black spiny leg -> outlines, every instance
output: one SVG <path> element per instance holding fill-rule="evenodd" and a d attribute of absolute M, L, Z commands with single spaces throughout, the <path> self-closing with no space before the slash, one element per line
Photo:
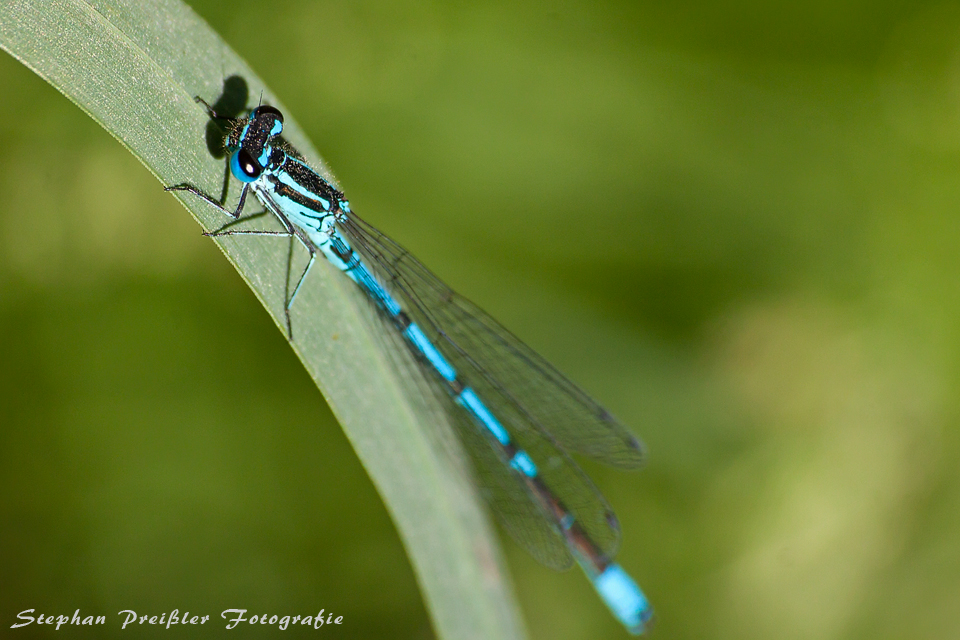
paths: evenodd
<path fill-rule="evenodd" d="M 249 184 L 245 184 L 241 192 L 239 201 L 235 210 L 231 211 L 224 207 L 222 202 L 207 194 L 191 183 L 180 183 L 180 184 L 169 186 L 164 188 L 165 191 L 183 191 L 194 194 L 231 217 L 235 220 L 239 219 L 249 188 Z"/>
<path fill-rule="evenodd" d="M 236 122 L 236 119 L 227 116 L 223 116 L 216 113 L 212 106 L 208 103 L 200 96 L 195 96 L 194 100 L 198 103 L 203 105 L 206 111 L 211 118 L 217 120 L 222 120 L 232 122 Z"/>
<path fill-rule="evenodd" d="M 263 211 L 228 223 L 216 231 L 203 233 L 208 237 L 217 237 L 241 235 L 268 236 L 275 236 L 296 238 L 308 252 L 309 256 L 308 262 L 300 276 L 292 293 L 288 296 L 284 306 L 285 319 L 287 327 L 288 339 L 292 341 L 292 323 L 290 312 L 294 301 L 312 267 L 316 261 L 317 249 L 313 242 L 304 234 L 297 229 L 284 215 L 274 212 L 276 216 L 284 227 L 284 231 L 231 229 L 231 227 L 239 222 L 257 218 L 269 212 Z M 291 256 L 288 256 L 288 282 Z"/>
<path fill-rule="evenodd" d="M 287 298 L 284 308 L 288 339 L 292 340 L 292 325 L 290 310 L 299 291 L 316 260 L 317 248 L 303 233 L 299 232 L 286 217 L 277 211 L 272 211 L 284 226 L 284 231 L 232 229 L 237 223 L 261 217 L 269 211 L 265 210 L 241 219 L 241 214 L 250 186 L 249 182 L 244 184 L 236 208 L 231 211 L 224 206 L 231 174 L 228 164 L 226 169 L 222 197 L 218 199 L 206 193 L 191 183 L 186 182 L 165 187 L 165 191 L 183 191 L 197 196 L 230 217 L 231 221 L 214 231 L 203 233 L 208 237 L 216 237 L 240 235 L 275 236 L 297 238 L 309 253 L 308 263 L 301 274 L 293 291 Z M 236 123 L 237 119 L 219 115 L 205 100 L 198 96 L 194 100 L 204 106 L 207 113 L 212 119 Z M 288 271 L 290 266 L 288 259 Z"/>
<path fill-rule="evenodd" d="M 249 188 L 249 184 L 244 184 L 236 210 L 231 211 L 224 207 L 226 197 L 229 184 L 230 172 L 228 162 L 224 181 L 222 197 L 217 199 L 201 190 L 193 184 L 187 182 L 165 187 L 164 191 L 185 191 L 198 196 L 235 220 L 239 219 Z M 236 123 L 237 119 L 219 115 L 203 98 L 196 96 L 195 101 L 204 107 L 209 117 L 215 120 Z"/>

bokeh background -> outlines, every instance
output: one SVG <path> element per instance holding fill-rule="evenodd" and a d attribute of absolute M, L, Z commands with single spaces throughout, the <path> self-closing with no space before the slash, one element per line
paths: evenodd
<path fill-rule="evenodd" d="M 658 610 L 655 638 L 960 638 L 960 8 L 955 3 L 834 0 L 827 2 L 542 2 L 194 1 L 193 5 L 280 95 L 336 172 L 357 211 L 404 244 L 448 282 L 491 312 L 632 426 L 650 447 L 650 464 L 638 475 L 585 465 L 620 515 L 624 532 L 620 562 L 638 578 Z M 320 607 L 346 617 L 344 626 L 319 632 L 342 638 L 429 638 L 433 635 L 407 559 L 385 510 L 324 402 L 265 311 L 187 214 L 127 151 L 57 92 L 3 53 L 0 57 L 0 552 L 0 628 L 7 629 L 19 612 L 106 614 L 110 623 L 84 636 L 117 635 L 119 609 L 158 614 L 177 608 L 216 615 L 225 608 L 304 616 Z M 533 638 L 625 638 L 579 573 L 553 574 L 504 539 L 515 588 Z M 50 636 L 54 629 L 35 625 L 0 635 Z"/>

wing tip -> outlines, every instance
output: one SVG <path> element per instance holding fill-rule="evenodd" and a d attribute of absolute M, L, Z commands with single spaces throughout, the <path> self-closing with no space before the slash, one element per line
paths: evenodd
<path fill-rule="evenodd" d="M 626 469 L 638 469 L 645 466 L 647 458 L 647 446 L 606 409 L 601 407 L 597 416 L 599 420 L 609 425 L 612 431 L 617 432 L 622 438 L 623 447 L 620 451 L 620 455 L 615 456 L 611 459 L 606 459 L 605 461 L 618 467 Z"/>

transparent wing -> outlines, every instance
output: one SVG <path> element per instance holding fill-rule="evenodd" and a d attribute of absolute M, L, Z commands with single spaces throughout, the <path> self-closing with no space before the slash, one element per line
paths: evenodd
<path fill-rule="evenodd" d="M 523 449 L 536 461 L 541 479 L 608 557 L 615 555 L 619 539 L 618 521 L 602 496 L 566 452 L 567 448 L 621 467 L 638 467 L 643 461 L 643 446 L 630 432 L 566 378 L 483 311 L 448 288 L 401 247 L 353 214 L 339 222 L 337 227 L 375 275 L 456 369 L 461 382 L 471 386 L 507 429 L 518 447 Z M 478 481 L 508 532 L 538 560 L 553 568 L 565 568 L 572 562 L 565 543 L 520 475 L 512 472 L 497 447 L 458 406 L 450 410 L 473 459 Z"/>
<path fill-rule="evenodd" d="M 573 564 L 573 559 L 563 538 L 556 527 L 533 497 L 520 474 L 510 471 L 509 461 L 505 460 L 490 438 L 477 427 L 466 411 L 455 405 L 449 393 L 444 393 L 441 402 L 447 404 L 447 415 L 451 416 L 473 464 L 474 476 L 483 496 L 507 532 L 540 563 L 555 570 L 566 570 Z"/>
<path fill-rule="evenodd" d="M 466 360 L 504 394 L 508 391 L 514 402 L 528 414 L 537 428 L 564 448 L 620 468 L 639 468 L 645 460 L 645 449 L 641 442 L 621 423 L 545 360 L 481 309 L 449 288 L 403 248 L 354 214 L 350 215 L 339 227 L 386 287 L 412 303 L 423 317 L 416 319 L 445 355 Z"/>

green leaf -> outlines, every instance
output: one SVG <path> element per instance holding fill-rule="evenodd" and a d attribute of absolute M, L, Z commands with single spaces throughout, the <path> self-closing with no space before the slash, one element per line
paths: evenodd
<path fill-rule="evenodd" d="M 292 317 L 296 335 L 292 346 L 326 398 L 388 507 L 410 556 L 438 634 L 442 638 L 518 638 L 524 635 L 499 554 L 496 539 L 454 444 L 445 437 L 449 430 L 429 428 L 443 418 L 426 394 L 415 393 L 410 356 L 401 349 L 386 349 L 373 312 L 353 283 L 321 260 L 300 292 Z M 151 1 L 7 0 L 0 4 L 0 46 L 67 96 L 130 150 L 164 185 L 188 181 L 211 193 L 221 192 L 225 162 L 214 157 L 203 140 L 209 118 L 193 97 L 217 100 L 228 77 L 240 76 L 249 88 L 249 95 L 284 108 L 256 75 L 192 10 L 176 0 Z M 221 248 L 282 329 L 291 245 L 288 238 L 247 237 L 223 238 Z M 226 220 L 223 214 L 189 194 L 180 194 L 181 201 L 206 231 L 220 227 Z M 284 135 L 322 172 L 331 175 L 286 109 Z M 226 201 L 237 202 L 235 189 Z M 158 184 L 157 197 L 165 197 Z"/>

